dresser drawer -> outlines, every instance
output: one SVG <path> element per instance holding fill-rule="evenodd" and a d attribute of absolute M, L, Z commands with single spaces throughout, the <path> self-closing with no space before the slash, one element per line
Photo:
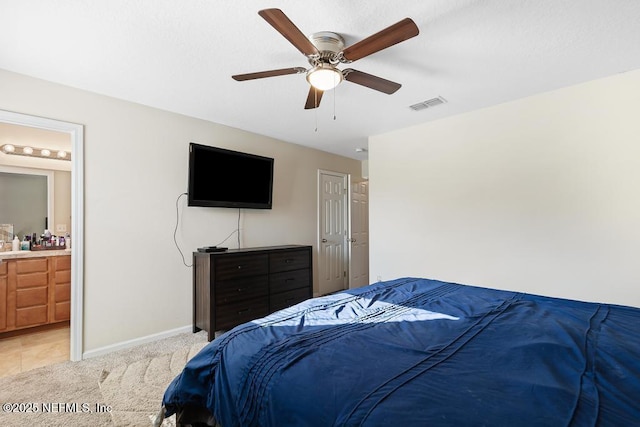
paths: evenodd
<path fill-rule="evenodd" d="M 274 252 L 269 257 L 269 267 L 271 273 L 301 269 L 309 268 L 310 261 L 309 252 L 306 248 L 301 250 L 294 250 Z"/>
<path fill-rule="evenodd" d="M 264 297 L 269 293 L 269 285 L 267 275 L 251 277 L 240 279 L 216 282 L 215 293 L 215 302 L 216 306 L 255 298 Z"/>
<path fill-rule="evenodd" d="M 271 293 L 275 293 L 306 287 L 310 287 L 310 270 L 306 269 L 296 270 L 283 272 L 279 273 L 271 274 L 269 278 L 269 289 Z"/>
<path fill-rule="evenodd" d="M 254 255 L 252 254 L 236 254 L 214 258 L 215 274 L 215 281 L 266 274 L 268 273 L 269 259 L 267 254 Z"/>
<path fill-rule="evenodd" d="M 267 299 L 263 297 L 235 303 L 231 303 L 215 308 L 215 320 L 216 330 L 228 330 L 240 324 L 265 316 L 269 313 L 269 305 Z"/>
<path fill-rule="evenodd" d="M 270 312 L 272 312 L 286 308 L 310 298 L 311 294 L 310 290 L 307 286 L 307 288 L 302 288 L 270 295 Z"/>

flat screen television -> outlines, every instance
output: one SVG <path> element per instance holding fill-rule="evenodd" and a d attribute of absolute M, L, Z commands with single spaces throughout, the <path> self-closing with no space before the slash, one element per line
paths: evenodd
<path fill-rule="evenodd" d="M 273 177 L 274 159 L 190 142 L 189 151 L 188 206 L 264 209 L 272 209 Z"/>

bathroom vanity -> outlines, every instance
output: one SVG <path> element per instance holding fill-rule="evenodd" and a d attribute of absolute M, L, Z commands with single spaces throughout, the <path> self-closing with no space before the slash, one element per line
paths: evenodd
<path fill-rule="evenodd" d="M 19 330 L 61 322 L 70 321 L 71 255 L 70 250 L 48 250 L 46 251 L 16 251 L 0 252 L 0 334 L 7 332 Z"/>

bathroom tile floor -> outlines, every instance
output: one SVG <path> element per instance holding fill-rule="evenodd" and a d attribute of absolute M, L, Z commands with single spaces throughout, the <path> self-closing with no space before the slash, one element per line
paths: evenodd
<path fill-rule="evenodd" d="M 68 326 L 63 327 L 42 331 L 6 338 L 0 338 L 0 377 L 4 377 L 51 364 L 70 360 L 70 330 Z"/>

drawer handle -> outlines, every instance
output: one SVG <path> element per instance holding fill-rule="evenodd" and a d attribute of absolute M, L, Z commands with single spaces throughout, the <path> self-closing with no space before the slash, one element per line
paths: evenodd
<path fill-rule="evenodd" d="M 289 298 L 285 300 L 285 303 L 289 303 L 295 300 L 294 298 Z"/>
<path fill-rule="evenodd" d="M 293 278 L 288 278 L 284 280 L 286 282 L 284 283 L 292 282 L 296 279 Z"/>
<path fill-rule="evenodd" d="M 243 265 L 239 265 L 238 264 L 237 269 L 242 269 L 243 267 Z"/>
<path fill-rule="evenodd" d="M 241 315 L 247 313 L 251 311 L 251 308 L 249 308 L 242 310 L 238 311 L 238 315 Z"/>
<path fill-rule="evenodd" d="M 238 287 L 237 292 L 244 292 L 246 288 L 239 288 Z"/>
<path fill-rule="evenodd" d="M 286 258 L 285 263 L 290 263 L 294 262 L 294 259 L 287 259 Z"/>

